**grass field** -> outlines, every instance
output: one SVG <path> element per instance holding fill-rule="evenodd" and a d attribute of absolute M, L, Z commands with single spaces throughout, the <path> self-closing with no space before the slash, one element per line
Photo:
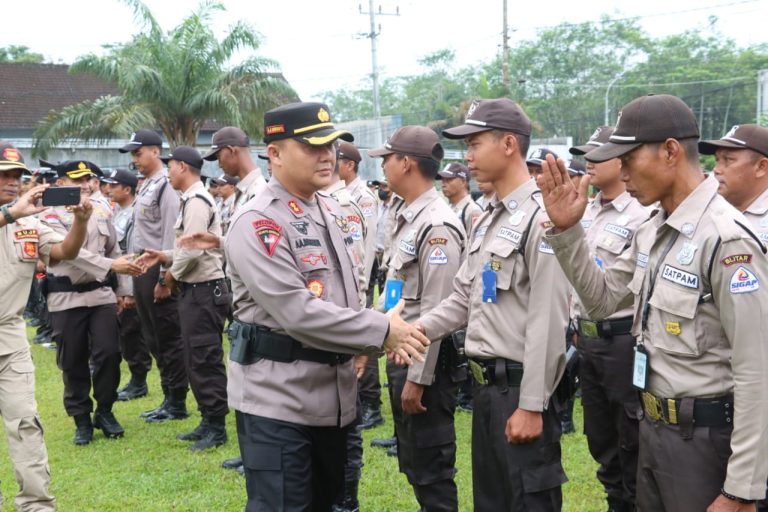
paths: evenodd
<path fill-rule="evenodd" d="M 203 453 L 191 453 L 187 448 L 188 444 L 175 440 L 176 434 L 190 430 L 199 423 L 199 415 L 193 414 L 189 419 L 158 424 L 148 424 L 138 417 L 140 412 L 155 407 L 161 399 L 157 371 L 153 370 L 149 378 L 150 396 L 129 402 L 118 402 L 113 410 L 126 431 L 125 438 L 109 441 L 97 430 L 92 444 L 81 448 L 73 444 L 74 424 L 64 411 L 62 400 L 63 386 L 53 350 L 33 345 L 32 352 L 36 367 L 38 405 L 44 426 L 52 474 L 52 493 L 56 496 L 59 510 L 76 512 L 95 511 L 243 511 L 245 500 L 244 479 L 236 473 L 219 468 L 222 460 L 238 454 L 233 415 L 228 416 L 229 442 L 223 447 Z M 386 401 L 383 408 L 388 417 L 384 426 L 365 432 L 365 464 L 360 492 L 361 510 L 368 512 L 416 511 L 418 507 L 404 476 L 399 473 L 396 460 L 386 456 L 384 450 L 367 447 L 371 438 L 391 436 L 391 418 L 388 414 L 389 406 Z M 606 510 L 602 491 L 594 476 L 596 467 L 589 455 L 583 434 L 572 434 L 563 439 L 563 459 L 570 482 L 564 486 L 564 510 L 583 512 Z M 456 421 L 458 444 L 457 480 L 461 511 L 472 511 L 470 452 L 471 415 L 457 412 Z M 0 444 L 0 487 L 5 498 L 5 510 L 13 510 L 13 499 L 17 490 L 4 440 Z M 577 430 L 581 431 L 581 407 L 576 405 Z M 129 379 L 127 368 L 123 364 L 123 383 Z M 195 407 L 191 393 L 187 403 L 191 410 Z"/>

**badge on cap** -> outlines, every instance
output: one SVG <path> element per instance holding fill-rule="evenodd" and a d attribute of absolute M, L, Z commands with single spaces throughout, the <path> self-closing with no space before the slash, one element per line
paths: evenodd
<path fill-rule="evenodd" d="M 510 225 L 515 226 L 519 225 L 522 221 L 526 215 L 526 212 L 525 212 L 521 210 L 517 210 L 514 214 L 510 215 L 509 221 Z"/>
<path fill-rule="evenodd" d="M 677 261 L 682 265 L 689 265 L 693 261 L 694 257 L 697 247 L 694 243 L 685 241 L 680 251 L 676 257 Z"/>
<path fill-rule="evenodd" d="M 330 120 L 330 115 L 327 110 L 321 107 L 318 112 L 317 116 L 319 121 L 323 123 L 329 122 Z"/>
<path fill-rule="evenodd" d="M 6 161 L 19 162 L 21 158 L 19 151 L 14 148 L 8 147 L 3 150 L 2 155 L 2 159 Z"/>
<path fill-rule="evenodd" d="M 691 223 L 686 223 L 682 225 L 681 230 L 682 233 L 687 236 L 691 236 L 694 232 L 694 225 Z"/>
<path fill-rule="evenodd" d="M 473 100 L 471 104 L 468 109 L 465 119 L 469 119 L 475 111 L 479 104 L 479 100 Z"/>

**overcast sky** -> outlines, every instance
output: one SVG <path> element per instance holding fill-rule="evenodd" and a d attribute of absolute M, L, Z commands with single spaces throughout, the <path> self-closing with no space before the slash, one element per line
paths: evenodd
<path fill-rule="evenodd" d="M 227 10 L 216 15 L 214 25 L 223 34 L 227 26 L 241 19 L 251 24 L 265 38 L 259 54 L 278 61 L 285 76 L 303 100 L 317 99 L 319 93 L 331 89 L 356 86 L 371 73 L 370 40 L 357 34 L 370 31 L 369 17 L 359 12 L 360 0 L 286 0 L 266 2 L 262 0 L 222 0 Z M 381 26 L 379 41 L 379 63 L 381 77 L 419 73 L 418 58 L 446 47 L 455 50 L 460 65 L 490 60 L 500 51 L 502 24 L 502 0 L 375 0 L 375 10 L 393 14 L 398 8 L 400 16 L 378 16 L 375 23 Z M 716 29 L 741 45 L 768 42 L 765 21 L 768 17 L 768 0 L 677 0 L 609 1 L 605 0 L 529 2 L 509 0 L 510 44 L 533 37 L 537 28 L 563 23 L 597 20 L 603 13 L 615 18 L 640 16 L 643 27 L 653 36 L 661 36 L 699 27 L 710 27 L 709 16 L 717 16 Z M 70 63 L 78 56 L 92 52 L 101 53 L 101 45 L 128 41 L 137 30 L 130 9 L 116 0 L 5 0 L 2 5 L 3 27 L 0 31 L 0 46 L 24 45 L 54 62 Z M 194 1 L 146 0 L 162 27 L 170 29 L 199 4 Z M 368 11 L 368 0 L 362 0 L 363 11 Z"/>

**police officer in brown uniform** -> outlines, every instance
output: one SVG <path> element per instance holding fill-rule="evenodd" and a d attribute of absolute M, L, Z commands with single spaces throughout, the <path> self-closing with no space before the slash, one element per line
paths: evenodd
<path fill-rule="evenodd" d="M 713 171 L 715 178 L 719 181 L 718 191 L 723 197 L 743 214 L 749 222 L 749 226 L 764 244 L 768 243 L 768 129 L 755 124 L 735 125 L 719 140 L 700 141 L 699 146 L 700 153 L 715 155 L 716 165 Z M 764 499 L 757 502 L 757 510 L 763 512 L 768 511 L 768 501 Z"/>
<path fill-rule="evenodd" d="M 631 375 L 635 342 L 631 332 L 634 311 L 629 306 L 600 321 L 592 321 L 583 309 L 576 295 L 573 299 L 574 318 L 578 334 L 579 372 L 584 414 L 584 429 L 591 455 L 600 465 L 596 475 L 607 493 L 609 510 L 618 512 L 634 510 L 635 487 L 638 451 L 638 420 L 642 413 L 638 395 L 627 376 Z M 593 186 L 599 189 L 598 194 L 589 202 L 581 222 L 591 254 L 598 267 L 606 269 L 612 268 L 620 254 L 629 247 L 639 226 L 648 219 L 649 212 L 628 193 L 620 176 L 621 161 L 617 158 L 602 162 L 587 162 L 586 168 Z M 570 154 L 584 155 L 608 142 L 613 131 L 612 127 L 600 126 L 586 144 L 570 148 Z"/>
<path fill-rule="evenodd" d="M 768 298 L 760 282 L 768 273 L 765 249 L 747 225 L 746 219 L 717 193 L 718 181 L 701 173 L 698 155 L 699 127 L 691 109 L 676 96 L 651 95 L 636 99 L 624 106 L 609 142 L 587 153 L 588 161 L 601 162 L 620 157 L 622 177 L 630 194 L 646 207 L 658 201 L 661 207 L 649 221 L 639 227 L 628 249 L 624 250 L 612 266 L 600 270 L 591 256 L 580 222 L 586 203 L 587 178 L 577 191 L 566 177 L 561 163 L 550 159 L 540 182 L 549 215 L 556 228 L 548 238 L 588 317 L 598 321 L 633 303 L 634 319 L 632 333 L 636 339 L 632 383 L 641 390 L 644 417 L 640 424 L 636 504 L 639 510 L 728 511 L 754 510 L 754 500 L 765 497 L 768 458 L 764 456 L 768 435 L 768 404 L 763 397 L 768 386 L 768 351 L 760 334 L 766 330 Z"/>
<path fill-rule="evenodd" d="M 121 353 L 130 370 L 131 380 L 134 384 L 132 392 L 127 393 L 122 390 L 118 392 L 118 400 L 125 401 L 145 396 L 148 392 L 145 377 L 151 368 L 152 361 L 150 353 L 142 336 L 141 325 L 133 295 L 133 279 L 129 276 L 121 275 L 118 279 L 126 279 L 122 290 L 124 294 L 117 297 L 117 303 Z M 107 187 L 110 200 L 116 203 L 113 220 L 122 254 L 128 254 L 128 244 L 132 235 L 134 216 L 134 204 L 138 181 L 134 173 L 124 169 L 117 169 L 101 180 Z"/>
<path fill-rule="evenodd" d="M 253 160 L 250 153 L 250 143 L 249 138 L 245 132 L 239 128 L 228 126 L 220 129 L 213 135 L 211 149 L 202 157 L 209 161 L 217 160 L 222 170 L 229 176 L 238 178 L 234 211 L 236 211 L 256 194 L 256 192 L 265 186 L 266 182 L 260 170 Z"/>
<path fill-rule="evenodd" d="M 384 147 L 368 151 L 371 157 L 383 157 L 382 168 L 392 190 L 404 199 L 404 206 L 397 215 L 393 238 L 392 255 L 389 263 L 387 285 L 379 300 L 385 304 L 396 286 L 406 304 L 402 318 L 411 322 L 426 314 L 451 292 L 453 278 L 460 267 L 466 235 L 463 226 L 450 207 L 440 197 L 433 184 L 443 156 L 443 150 L 434 131 L 423 126 L 406 126 L 396 130 L 388 139 Z M 454 480 L 456 448 L 454 422 L 457 386 L 453 373 L 456 366 L 455 348 L 449 337 L 428 347 L 425 361 L 405 368 L 388 363 L 387 374 L 390 384 L 400 469 L 408 478 L 421 509 L 425 511 L 458 511 L 457 487 Z"/>
<path fill-rule="evenodd" d="M 453 162 L 446 165 L 445 168 L 438 173 L 437 179 L 441 181 L 442 189 L 443 194 L 448 200 L 453 211 L 459 218 L 464 228 L 466 233 L 470 233 L 474 223 L 484 210 L 474 201 L 469 193 L 470 185 L 470 177 L 469 172 L 466 166 L 460 163 Z"/>
<path fill-rule="evenodd" d="M 167 266 L 150 268 L 145 274 L 134 279 L 134 295 L 143 331 L 143 337 L 158 364 L 164 398 L 159 407 L 141 414 L 149 422 L 164 421 L 170 419 L 182 419 L 188 416 L 185 402 L 188 388 L 188 380 L 182 355 L 184 351 L 180 330 L 177 297 L 166 287 L 164 278 Z M 167 173 L 160 159 L 162 140 L 156 132 L 145 128 L 133 133 L 130 141 L 118 151 L 130 152 L 135 166 L 146 179 L 140 188 L 136 199 L 133 232 L 129 247 L 130 253 L 140 253 L 146 248 L 165 250 L 173 250 L 175 238 L 174 224 L 178 216 L 180 205 L 179 196 L 168 183 Z M 132 380 L 122 391 L 127 397 L 141 389 L 140 377 L 132 376 Z"/>
<path fill-rule="evenodd" d="M 36 408 L 34 370 L 22 313 L 39 258 L 45 263 L 75 259 L 85 238 L 91 204 L 84 198 L 79 205 L 72 208 L 74 219 L 69 231 L 64 238 L 34 217 L 46 209 L 36 205 L 47 185 L 35 185 L 20 198 L 18 194 L 22 173 L 28 171 L 20 152 L 9 143 L 0 140 L 0 263 L 4 270 L 0 275 L 0 287 L 6 295 L 0 305 L 0 413 L 4 421 L 9 454 L 19 488 L 15 501 L 16 509 L 36 512 L 56 510 L 54 498 L 49 492 L 50 471 L 41 422 Z"/>
<path fill-rule="evenodd" d="M 117 390 L 120 380 L 120 352 L 115 289 L 120 296 L 131 292 L 121 288 L 116 273 L 139 275 L 142 269 L 133 262 L 131 256 L 122 256 L 111 214 L 104 201 L 95 201 L 88 225 L 86 239 L 76 259 L 49 265 L 45 286 L 53 330 L 53 337 L 57 345 L 57 363 L 62 372 L 64 384 L 64 405 L 68 415 L 73 417 L 76 425 L 75 444 L 82 445 L 91 443 L 94 428 L 100 428 L 108 438 L 122 437 L 125 432 L 112 413 L 112 407 L 117 398 Z M 102 173 L 92 162 L 74 160 L 55 165 L 43 163 L 58 172 L 57 186 L 80 187 L 82 198 L 90 195 L 89 177 Z M 67 206 L 55 206 L 40 219 L 53 230 L 64 236 L 73 224 L 75 214 Z M 89 396 L 92 387 L 96 410 L 92 420 L 93 402 Z"/>
<path fill-rule="evenodd" d="M 165 275 L 166 287 L 180 289 L 179 308 L 182 338 L 184 342 L 184 360 L 192 391 L 197 401 L 202 418 L 200 424 L 191 432 L 176 437 L 183 441 L 196 441 L 189 449 L 197 451 L 220 446 L 226 442 L 225 418 L 228 412 L 226 389 L 226 372 L 223 361 L 222 334 L 232 297 L 224 277 L 222 249 L 192 250 L 176 246 L 174 250 L 161 252 L 148 249 L 142 259 L 147 265 L 154 265 L 158 262 L 171 266 Z M 221 219 L 213 199 L 206 190 L 200 178 L 203 159 L 193 147 L 179 145 L 169 156 L 161 159 L 168 165 L 170 185 L 181 193 L 181 208 L 175 226 L 177 239 L 185 234 L 207 232 L 216 237 L 221 236 Z"/>
<path fill-rule="evenodd" d="M 440 339 L 456 329 L 466 326 L 465 348 L 475 380 L 472 432 L 472 454 L 474 511 L 520 510 L 560 510 L 562 502 L 561 485 L 567 480 L 561 464 L 559 419 L 556 410 L 559 402 L 553 394 L 565 368 L 565 334 L 568 321 L 568 286 L 550 247 L 542 238 L 549 221 L 540 202 L 540 194 L 530 177 L 525 163 L 532 123 L 519 106 L 509 99 L 473 101 L 463 125 L 443 131 L 446 137 L 466 140 L 467 146 L 466 161 L 478 180 L 493 183 L 497 197 L 475 224 L 470 240 L 467 258 L 456 276 L 453 293 L 419 321 L 430 340 Z"/>
<path fill-rule="evenodd" d="M 326 105 L 319 103 L 293 103 L 265 113 L 265 141 L 274 172 L 269 184 L 236 213 L 226 239 L 226 255 L 234 292 L 236 325 L 231 338 L 228 390 L 229 404 L 236 410 L 238 437 L 245 470 L 249 511 L 270 510 L 308 510 L 327 511 L 340 491 L 344 476 L 346 428 L 355 417 L 356 379 L 351 355 L 364 350 L 394 350 L 406 359 L 423 351 L 426 338 L 394 314 L 389 317 L 368 309 L 360 309 L 356 271 L 347 247 L 352 241 L 343 215 L 333 203 L 315 194 L 330 183 L 335 159 L 334 141 L 340 137 L 351 139 L 351 134 L 334 128 Z"/>

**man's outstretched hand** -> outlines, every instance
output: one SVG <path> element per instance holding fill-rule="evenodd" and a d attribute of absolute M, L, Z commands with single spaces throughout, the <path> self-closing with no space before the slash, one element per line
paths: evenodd
<path fill-rule="evenodd" d="M 388 311 L 386 315 L 389 317 L 389 333 L 384 344 L 384 349 L 388 352 L 394 354 L 401 361 L 407 364 L 412 364 L 412 357 L 418 361 L 424 361 L 422 354 L 426 353 L 426 348 L 430 343 L 427 337 L 415 326 L 407 323 L 399 316 L 404 308 L 405 302 L 401 299 L 396 306 Z"/>
<path fill-rule="evenodd" d="M 556 159 L 551 155 L 547 155 L 546 160 L 542 162 L 542 173 L 536 180 L 541 191 L 543 200 L 548 216 L 559 232 L 563 231 L 573 226 L 582 219 L 588 200 L 588 189 L 591 178 L 588 174 L 581 178 L 578 189 L 574 186 L 568 174 L 565 163 L 562 159 Z"/>

